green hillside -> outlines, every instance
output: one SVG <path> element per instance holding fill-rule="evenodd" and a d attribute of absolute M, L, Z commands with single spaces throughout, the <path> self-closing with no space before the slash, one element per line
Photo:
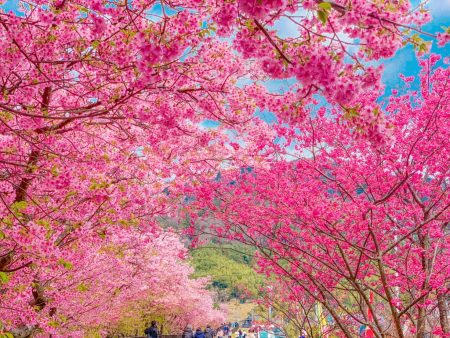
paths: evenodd
<path fill-rule="evenodd" d="M 230 244 L 223 246 L 217 244 L 213 244 L 194 249 L 191 253 L 191 262 L 195 270 L 193 277 L 211 277 L 210 287 L 216 292 L 216 301 L 221 302 L 225 302 L 231 299 L 240 299 L 242 302 L 255 297 L 258 293 L 260 287 L 263 283 L 263 278 L 254 271 L 252 267 L 253 263 L 253 251 L 243 245 L 237 244 Z"/>

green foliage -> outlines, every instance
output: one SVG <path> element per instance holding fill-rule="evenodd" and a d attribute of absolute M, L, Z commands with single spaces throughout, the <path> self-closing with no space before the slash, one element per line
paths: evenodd
<path fill-rule="evenodd" d="M 360 116 L 359 109 L 361 108 L 358 106 L 354 106 L 356 107 L 345 108 L 344 106 L 344 110 L 345 110 L 343 118 L 347 120 L 351 120 Z"/>
<path fill-rule="evenodd" d="M 2 322 L 0 320 L 0 338 L 14 338 L 14 336 L 9 332 L 4 332 L 4 326 Z"/>
<path fill-rule="evenodd" d="M 195 269 L 194 278 L 207 277 L 211 277 L 211 288 L 215 289 L 218 295 L 219 301 L 225 301 L 231 298 L 249 298 L 257 295 L 264 279 L 253 270 L 253 251 L 242 245 L 238 244 L 230 244 L 223 246 L 213 244 L 195 249 L 191 254 L 191 263 Z"/>
<path fill-rule="evenodd" d="M 2 283 L 4 284 L 8 282 L 9 280 L 10 279 L 8 274 L 4 272 L 0 272 L 0 284 Z"/>
<path fill-rule="evenodd" d="M 24 211 L 27 207 L 27 202 L 25 201 L 20 201 L 13 203 L 11 206 L 11 210 L 15 212 L 19 212 Z"/>
<path fill-rule="evenodd" d="M 323 2 L 318 5 L 321 9 L 326 10 L 328 11 L 332 9 L 332 7 L 331 3 L 325 2 Z"/>
<path fill-rule="evenodd" d="M 326 2 L 322 2 L 318 5 L 320 9 L 317 12 L 317 13 L 319 19 L 322 23 L 324 25 L 326 24 L 329 16 L 332 9 L 332 5 L 330 3 Z"/>
<path fill-rule="evenodd" d="M 68 270 L 71 270 L 73 268 L 73 264 L 71 262 L 67 261 L 62 258 L 61 257 L 58 261 L 58 264 L 62 265 L 62 266 Z"/>
<path fill-rule="evenodd" d="M 85 284 L 83 282 L 81 283 L 77 286 L 77 290 L 80 292 L 84 292 L 89 291 L 89 287 Z"/>
<path fill-rule="evenodd" d="M 404 40 L 403 45 L 407 45 L 409 43 L 413 45 L 414 49 L 420 53 L 425 53 L 429 50 L 430 46 L 430 42 L 426 41 L 422 38 L 421 38 L 419 34 L 413 34 L 408 37 L 408 38 Z M 404 31 L 409 34 L 411 32 L 408 30 Z"/>
<path fill-rule="evenodd" d="M 100 41 L 98 40 L 94 40 L 91 45 L 93 45 L 91 46 L 95 49 L 97 49 L 100 44 Z"/>
<path fill-rule="evenodd" d="M 5 332 L 7 333 L 0 333 L 0 338 L 14 338 L 14 336 L 9 332 Z"/>
<path fill-rule="evenodd" d="M 128 311 L 124 312 L 119 321 L 110 328 L 110 333 L 113 334 L 129 336 L 141 336 L 144 331 L 154 319 L 158 324 L 159 328 L 162 329 L 162 333 L 165 334 L 178 329 L 170 326 L 173 324 L 169 313 L 165 313 L 168 309 L 153 307 L 149 308 L 144 300 L 141 304 L 135 304 L 133 308 L 129 308 Z"/>
<path fill-rule="evenodd" d="M 18 201 L 20 202 L 15 202 L 10 206 L 10 210 L 14 213 L 13 214 L 19 217 L 23 216 L 23 212 L 26 210 L 27 206 L 28 206 L 26 201 Z"/>

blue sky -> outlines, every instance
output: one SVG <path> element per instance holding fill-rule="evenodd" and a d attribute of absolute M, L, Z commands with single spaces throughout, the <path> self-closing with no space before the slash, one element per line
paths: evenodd
<path fill-rule="evenodd" d="M 384 67 L 382 81 L 385 85 L 385 93 L 380 99 L 390 94 L 393 89 L 399 89 L 400 93 L 405 85 L 398 75 L 402 74 L 406 76 L 414 76 L 418 74 L 420 70 L 415 52 L 412 46 L 408 45 L 398 51 L 392 58 L 381 60 L 380 62 Z M 435 34 L 443 31 L 443 27 L 450 27 L 450 0 L 430 0 L 426 7 L 431 10 L 432 20 L 422 28 L 424 32 Z M 280 19 L 274 26 L 277 30 L 279 36 L 283 38 L 298 37 L 297 25 L 286 19 Z M 284 80 L 271 80 L 266 83 L 267 88 L 274 92 L 281 92 L 289 88 L 295 82 L 294 78 Z M 432 44 L 431 52 L 442 55 L 442 57 L 450 57 L 450 43 L 443 47 L 439 48 L 435 40 Z M 275 116 L 269 112 L 259 112 L 256 114 L 268 123 L 275 122 Z M 411 85 L 411 89 L 419 89 L 419 83 L 417 79 Z M 424 1 L 412 0 L 412 5 L 415 6 Z M 434 39 L 423 35 L 424 40 L 431 41 Z M 443 66 L 443 58 L 437 65 Z M 320 103 L 325 105 L 325 102 Z"/>
<path fill-rule="evenodd" d="M 412 46 L 407 46 L 397 51 L 395 57 L 380 61 L 384 66 L 383 82 L 386 86 L 386 92 L 390 92 L 392 88 L 398 88 L 402 86 L 402 82 L 399 78 L 399 74 L 403 74 L 406 76 L 416 75 L 419 71 L 418 62 Z M 434 34 L 443 31 L 442 27 L 446 27 L 450 26 L 450 0 L 430 0 L 426 7 L 430 9 L 432 16 L 432 21 L 423 27 L 423 31 Z M 280 37 L 285 38 L 298 36 L 297 26 L 287 19 L 281 19 L 274 25 L 277 30 Z M 276 91 L 282 90 L 293 83 L 289 80 L 277 80 L 269 82 L 268 86 L 271 90 Z M 450 56 L 450 43 L 442 48 L 438 48 L 437 43 L 433 43 L 431 52 L 446 56 Z M 412 5 L 415 6 L 424 1 L 412 0 Z M 426 40 L 430 40 L 433 38 L 422 36 Z M 414 84 L 417 86 L 417 82 Z"/>
<path fill-rule="evenodd" d="M 388 95 L 392 89 L 401 89 L 403 84 L 398 75 L 403 74 L 406 76 L 417 75 L 419 71 L 418 62 L 413 48 L 409 45 L 397 51 L 394 57 L 380 61 L 384 66 L 384 71 L 382 80 L 386 87 L 385 95 Z M 443 27 L 450 27 L 450 0 L 429 0 L 427 6 L 430 10 L 432 15 L 432 21 L 423 27 L 423 30 L 429 33 L 443 32 Z M 280 37 L 293 37 L 298 36 L 297 26 L 289 20 L 281 19 L 274 25 L 277 30 Z M 284 91 L 296 81 L 293 79 L 285 79 L 283 80 L 271 80 L 266 83 L 267 88 L 274 92 Z M 450 43 L 440 49 L 435 42 L 433 42 L 431 51 L 446 57 L 450 57 Z M 1 7 L 6 11 L 13 11 L 19 15 L 18 8 L 18 4 L 19 0 L 7 0 Z M 274 118 L 273 114 L 265 112 L 256 113 L 263 119 L 268 122 L 274 122 Z M 219 125 L 211 120 L 203 125 L 207 127 L 214 127 Z M 157 6 L 150 12 L 157 15 L 161 13 L 161 8 Z M 411 0 L 414 7 L 425 0 Z M 418 88 L 418 80 L 412 84 L 413 88 Z M 429 37 L 423 36 L 424 40 L 432 40 Z M 440 65 L 443 64 L 441 59 Z"/>
<path fill-rule="evenodd" d="M 419 69 L 413 48 L 408 46 L 399 50 L 393 58 L 382 61 L 385 68 L 383 78 L 383 82 L 387 85 L 388 89 L 397 87 L 402 84 L 397 76 L 401 73 L 408 76 L 417 74 Z M 433 18 L 431 22 L 425 26 L 423 30 L 430 33 L 442 32 L 442 26 L 446 27 L 450 26 L 450 0 L 429 0 L 427 6 L 430 10 Z M 294 37 L 298 35 L 297 26 L 289 20 L 282 20 L 277 21 L 275 27 L 281 37 Z M 295 80 L 274 80 L 267 84 L 268 88 L 274 91 L 282 90 L 292 84 Z M 1 7 L 7 12 L 12 10 L 19 15 L 18 6 L 19 0 L 7 0 Z M 444 56 L 450 56 L 450 43 L 440 49 L 435 42 L 432 48 L 432 52 L 440 54 Z M 157 15 L 161 13 L 161 9 L 159 5 L 155 5 L 154 9 L 152 13 Z M 411 0 L 413 7 L 425 0 Z M 424 36 L 427 41 L 431 39 Z"/>
<path fill-rule="evenodd" d="M 410 45 L 396 52 L 396 55 L 392 58 L 383 62 L 385 67 L 383 78 L 383 81 L 388 88 L 396 88 L 401 85 L 398 76 L 401 73 L 407 76 L 416 75 L 419 71 L 418 63 L 413 49 Z M 428 7 L 431 9 L 432 21 L 423 27 L 423 30 L 430 33 L 443 32 L 442 26 L 446 27 L 450 26 L 450 0 L 431 0 Z M 438 48 L 437 43 L 433 43 L 431 52 L 442 55 L 444 57 L 450 57 L 450 45 L 448 44 L 442 48 Z M 424 40 L 430 40 L 432 39 L 424 36 Z M 418 1 L 413 1 L 414 3 L 418 3 Z M 442 61 L 441 59 L 440 65 L 442 65 Z"/>

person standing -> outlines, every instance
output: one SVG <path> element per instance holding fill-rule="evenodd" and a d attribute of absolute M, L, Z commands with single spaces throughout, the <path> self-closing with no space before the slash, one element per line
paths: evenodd
<path fill-rule="evenodd" d="M 207 325 L 207 326 L 204 333 L 205 334 L 205 338 L 214 338 L 215 334 L 214 330 L 212 329 L 210 325 Z"/>
<path fill-rule="evenodd" d="M 194 338 L 194 334 L 192 325 L 188 324 L 185 328 L 182 335 L 182 338 Z"/>
<path fill-rule="evenodd" d="M 217 332 L 217 338 L 222 338 L 224 337 L 224 333 L 222 329 L 223 328 L 219 328 L 219 330 Z"/>
<path fill-rule="evenodd" d="M 197 328 L 195 333 L 194 338 L 205 338 L 205 334 L 204 333 L 201 329 L 200 327 L 198 328 Z"/>
<path fill-rule="evenodd" d="M 156 321 L 152 321 L 151 324 L 151 326 L 145 329 L 144 333 L 146 334 L 147 338 L 159 338 L 159 333 Z"/>
<path fill-rule="evenodd" d="M 224 338 L 225 337 L 229 337 L 229 331 L 230 331 L 228 326 L 226 323 L 223 327 Z"/>

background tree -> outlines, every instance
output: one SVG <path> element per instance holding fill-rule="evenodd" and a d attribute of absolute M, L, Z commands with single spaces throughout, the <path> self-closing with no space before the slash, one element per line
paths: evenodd
<path fill-rule="evenodd" d="M 83 262 L 102 262 L 101 249 L 122 240 L 129 244 L 144 232 L 156 235 L 160 230 L 155 220 L 162 215 L 174 215 L 187 181 L 197 185 L 206 177 L 213 179 L 222 168 L 244 168 L 257 165 L 272 147 L 275 131 L 255 115 L 255 111 L 271 110 L 281 120 L 302 128 L 308 105 L 316 102 L 312 95 L 319 93 L 341 108 L 338 115 L 352 117 L 349 124 L 357 127 L 372 140 L 382 143 L 388 136 L 384 114 L 377 114 L 376 96 L 356 96 L 359 101 L 350 100 L 350 95 L 379 89 L 380 71 L 365 63 L 392 55 L 401 44 L 411 42 L 423 51 L 427 46 L 418 36 L 410 35 L 417 27 L 404 30 L 406 23 L 420 25 L 428 20 L 428 12 L 411 8 L 408 2 L 388 1 L 372 4 L 362 1 L 327 3 L 312 1 L 265 1 L 252 5 L 244 1 L 226 2 L 189 0 L 169 1 L 35 0 L 18 2 L 11 13 L 0 9 L 0 222 L 0 278 L 2 282 L 0 317 L 8 319 L 8 327 L 21 335 L 11 316 L 24 313 L 24 333 L 31 327 L 50 332 L 55 309 L 71 309 L 71 301 L 48 282 L 73 270 L 74 285 L 81 285 Z M 271 27 L 281 17 L 298 23 L 300 38 L 282 41 Z M 263 80 L 289 77 L 299 80 L 286 94 L 272 95 L 263 87 Z M 204 128 L 204 120 L 212 120 L 219 125 L 216 129 Z M 341 37 L 344 32 L 354 41 L 348 44 Z M 353 54 L 346 45 L 360 44 Z M 123 270 L 133 269 L 125 260 Z M 109 256 L 108 264 L 120 257 Z M 212 193 L 204 189 L 202 199 Z M 9 302 L 18 302 L 13 308 Z"/>
<path fill-rule="evenodd" d="M 243 301 L 250 299 L 250 300 L 258 298 L 259 292 L 264 282 L 262 277 L 257 274 L 254 270 L 253 251 L 239 244 L 227 244 L 217 245 L 210 244 L 196 248 L 191 252 L 192 264 L 195 270 L 194 277 L 211 277 L 209 284 L 211 289 L 215 291 L 218 302 L 225 302 L 231 299 L 237 299 Z"/>
<path fill-rule="evenodd" d="M 192 269 L 182 258 L 188 253 L 176 235 L 170 232 L 150 235 L 145 228 L 141 234 L 124 234 L 116 233 L 108 238 L 108 242 L 99 241 L 95 247 L 93 242 L 80 242 L 76 244 L 77 253 L 59 260 L 56 265 L 48 258 L 49 264 L 40 270 L 39 281 L 31 281 L 33 295 L 38 294 L 33 307 L 28 308 L 29 302 L 28 276 L 23 273 L 15 276 L 21 283 L 7 283 L 2 285 L 3 294 L 2 301 L 11 311 L 2 313 L 2 319 L 8 327 L 17 327 L 11 331 L 17 337 L 49 333 L 59 336 L 66 335 L 84 337 L 88 334 L 114 332 L 116 327 L 124 329 L 120 323 L 127 317 L 141 318 L 141 321 L 128 328 L 128 332 L 138 330 L 140 335 L 149 316 L 157 316 L 166 320 L 161 322 L 167 332 L 178 332 L 188 323 L 200 324 L 204 320 L 217 324 L 224 320 L 223 310 L 214 309 L 212 294 L 205 290 L 206 279 L 191 279 Z M 70 250 L 61 250 L 66 253 Z"/>
<path fill-rule="evenodd" d="M 449 263 L 447 258 L 450 240 L 448 231 L 450 200 L 448 187 L 450 150 L 448 142 L 447 112 L 449 108 L 448 90 L 450 70 L 433 67 L 439 56 L 432 56 L 426 60 L 422 60 L 421 91 L 391 97 L 386 107 L 392 142 L 380 146 L 358 136 L 358 129 L 349 129 L 346 123 L 336 123 L 333 109 L 321 108 L 317 117 L 311 118 L 301 133 L 283 132 L 286 143 L 295 142 L 294 151 L 289 153 L 288 146 L 274 148 L 280 153 L 264 166 L 254 167 L 250 172 L 232 171 L 222 174 L 225 184 L 205 180 L 203 189 L 213 191 L 209 200 L 196 195 L 198 204 L 205 216 L 218 218 L 216 233 L 220 236 L 242 241 L 258 249 L 257 257 L 260 271 L 279 280 L 275 286 L 283 288 L 284 301 L 300 302 L 307 308 L 319 303 L 333 319 L 336 332 L 345 337 L 354 337 L 362 324 L 370 327 L 377 337 L 407 337 L 413 334 L 419 338 L 424 337 L 426 332 L 443 335 L 448 333 L 447 308 Z M 287 154 L 294 160 L 285 161 Z"/>

